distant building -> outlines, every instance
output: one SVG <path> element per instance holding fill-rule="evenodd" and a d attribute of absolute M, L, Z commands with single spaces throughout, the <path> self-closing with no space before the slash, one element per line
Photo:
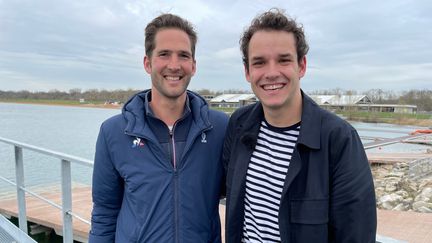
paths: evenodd
<path fill-rule="evenodd" d="M 388 104 L 372 104 L 368 105 L 359 105 L 359 110 L 363 111 L 376 112 L 388 112 L 399 113 L 412 114 L 416 114 L 417 112 L 417 106 L 415 105 L 408 105 Z"/>
<path fill-rule="evenodd" d="M 85 103 L 85 99 L 84 98 L 80 98 L 79 101 L 79 103 Z"/>
<path fill-rule="evenodd" d="M 209 101 L 214 98 L 214 95 L 201 95 L 207 102 L 207 103 L 211 102 Z"/>
<path fill-rule="evenodd" d="M 324 108 L 329 110 L 336 111 L 345 111 L 349 110 L 354 111 L 382 112 L 406 113 L 411 114 L 415 114 L 417 111 L 417 106 L 413 105 L 384 104 L 373 104 L 370 98 L 365 95 L 311 95 L 310 97 L 319 105 Z"/>
<path fill-rule="evenodd" d="M 368 104 L 372 104 L 372 101 L 365 95 L 311 95 L 310 97 L 317 103 L 320 105 L 346 106 L 351 105 Z"/>
<path fill-rule="evenodd" d="M 384 104 L 374 104 L 367 95 L 309 95 L 320 106 L 325 109 L 333 111 L 355 111 L 378 112 L 387 112 L 400 113 L 413 114 L 417 113 L 417 106 L 413 105 Z M 253 94 L 223 94 L 208 100 L 210 107 L 217 108 L 238 108 L 258 101 L 257 97 Z"/>
<path fill-rule="evenodd" d="M 237 108 L 250 104 L 254 103 L 258 100 L 254 94 L 224 94 L 213 98 L 209 100 L 210 107 L 219 108 Z"/>

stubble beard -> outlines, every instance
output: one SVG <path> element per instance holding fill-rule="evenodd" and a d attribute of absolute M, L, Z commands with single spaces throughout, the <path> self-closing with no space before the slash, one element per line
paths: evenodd
<path fill-rule="evenodd" d="M 160 95 L 170 100 L 176 100 L 182 96 L 186 91 L 191 79 L 191 77 L 183 77 L 183 79 L 179 82 L 181 82 L 180 87 L 177 87 L 173 88 L 168 86 L 170 85 L 165 84 L 166 81 L 163 76 L 156 75 L 152 75 L 152 80 L 156 80 L 156 82 L 152 81 L 154 87 Z"/>

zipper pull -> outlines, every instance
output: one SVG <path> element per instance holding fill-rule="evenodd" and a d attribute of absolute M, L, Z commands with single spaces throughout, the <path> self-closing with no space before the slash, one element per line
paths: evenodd
<path fill-rule="evenodd" d="M 173 126 L 168 126 L 170 138 L 171 137 L 173 136 Z"/>

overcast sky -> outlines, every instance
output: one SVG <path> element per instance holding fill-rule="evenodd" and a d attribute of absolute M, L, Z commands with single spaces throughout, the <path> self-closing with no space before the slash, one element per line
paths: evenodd
<path fill-rule="evenodd" d="M 413 89 L 432 89 L 432 0 L 329 0 L 292 0 L 270 1 L 235 0 L 209 1 L 198 0 L 170 1 L 91 0 L 87 1 L 59 0 L 0 0 L 0 90 L 19 90 L 46 91 L 54 89 L 67 91 L 72 88 L 91 89 L 145 89 L 151 86 L 149 77 L 142 67 L 144 32 L 145 25 L 159 14 L 169 12 L 186 18 L 194 24 L 198 33 L 197 55 L 197 72 L 188 88 L 219 90 L 233 89 L 250 90 L 249 85 L 245 80 L 238 41 L 241 33 L 256 15 L 273 7 L 280 7 L 304 26 L 310 50 L 307 56 L 308 68 L 301 85 L 307 91 L 340 88 L 346 90 L 364 91 L 374 88 L 399 91 Z"/>

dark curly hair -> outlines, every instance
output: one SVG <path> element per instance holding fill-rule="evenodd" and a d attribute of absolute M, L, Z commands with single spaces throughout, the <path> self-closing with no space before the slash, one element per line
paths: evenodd
<path fill-rule="evenodd" d="M 309 47 L 306 41 L 303 28 L 300 24 L 297 24 L 295 20 L 291 18 L 286 16 L 283 10 L 277 8 L 273 8 L 268 11 L 256 17 L 252 20 L 251 24 L 243 33 L 241 37 L 239 42 L 242 55 L 243 62 L 247 70 L 249 70 L 248 54 L 248 49 L 250 41 L 253 35 L 258 31 L 264 30 L 268 30 L 285 31 L 294 34 L 296 41 L 296 49 L 298 58 L 298 62 L 308 53 Z"/>

